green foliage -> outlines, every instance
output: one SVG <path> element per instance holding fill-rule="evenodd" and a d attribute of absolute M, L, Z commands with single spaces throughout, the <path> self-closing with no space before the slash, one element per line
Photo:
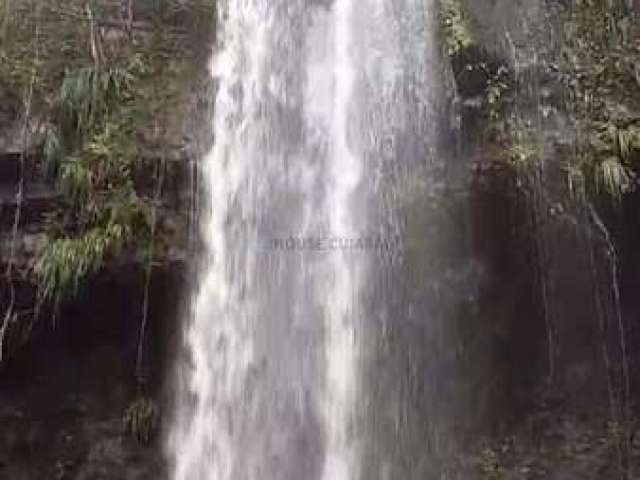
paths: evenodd
<path fill-rule="evenodd" d="M 95 209 L 96 214 L 95 219 L 95 223 L 106 225 L 121 225 L 128 229 L 131 235 L 139 240 L 144 244 L 148 240 L 148 236 L 150 232 L 151 214 L 151 210 L 149 204 L 132 192 L 121 191 L 117 191 L 97 209 Z"/>
<path fill-rule="evenodd" d="M 635 123 L 622 128 L 611 122 L 595 122 L 583 122 L 582 127 L 590 136 L 588 141 L 582 142 L 579 146 L 580 155 L 571 162 L 567 167 L 569 187 L 572 193 L 599 195 L 604 195 L 616 202 L 620 202 L 625 194 L 632 192 L 636 186 L 636 172 L 640 151 L 640 129 Z M 580 189 L 575 188 L 580 185 Z"/>
<path fill-rule="evenodd" d="M 85 2 L 81 0 L 51 0 L 44 2 L 37 0 L 5 0 L 0 3 L 0 86 L 16 94 L 17 98 L 23 98 L 27 90 L 33 87 L 34 101 L 40 108 L 50 103 L 65 69 L 73 68 L 84 55 L 82 46 L 86 44 L 86 32 L 87 22 L 77 20 L 82 14 Z"/>
<path fill-rule="evenodd" d="M 123 418 L 124 432 L 132 437 L 141 444 L 148 445 L 152 439 L 153 435 L 157 429 L 159 416 L 157 407 L 153 400 L 143 397 L 138 397 L 127 409 Z"/>
<path fill-rule="evenodd" d="M 609 155 L 615 157 L 620 163 L 629 165 L 637 160 L 640 153 L 640 124 L 634 124 L 623 127 L 617 125 L 612 122 L 596 122 L 592 127 L 597 135 L 592 139 L 591 146 L 594 152 L 600 155 Z"/>
<path fill-rule="evenodd" d="M 76 294 L 81 283 L 87 276 L 94 274 L 101 269 L 108 255 L 116 255 L 132 234 L 126 226 L 112 224 L 105 228 L 94 228 L 76 238 L 64 238 L 51 241 L 41 253 L 35 267 L 35 271 L 40 289 L 39 293 L 42 298 L 51 301 L 57 305 L 65 298 Z"/>
<path fill-rule="evenodd" d="M 447 55 L 452 56 L 456 55 L 466 48 L 472 45 L 474 37 L 472 31 L 471 20 L 465 11 L 460 0 L 441 0 L 440 5 L 440 24 Z"/>
<path fill-rule="evenodd" d="M 524 171 L 531 166 L 532 162 L 536 162 L 540 160 L 542 153 L 543 146 L 539 139 L 533 138 L 525 138 L 517 139 L 517 138 L 506 148 L 507 158 L 510 164 L 517 169 Z"/>
<path fill-rule="evenodd" d="M 148 68 L 141 55 L 134 55 L 124 64 L 115 64 L 105 67 L 89 66 L 65 72 L 59 91 L 57 102 L 58 107 L 67 123 L 75 128 L 80 135 L 85 135 L 102 122 L 111 113 L 132 99 L 134 93 L 136 81 L 148 72 Z"/>
<path fill-rule="evenodd" d="M 50 240 L 36 260 L 33 273 L 42 298 L 58 304 L 78 291 L 84 281 L 126 253 L 138 258 L 149 244 L 151 199 L 139 193 L 149 187 L 146 181 L 136 185 L 142 167 L 140 144 L 155 152 L 161 151 L 170 119 L 175 117 L 176 106 L 184 104 L 191 92 L 187 85 L 200 74 L 207 75 L 202 63 L 210 53 L 208 48 L 195 48 L 208 45 L 216 13 L 214 0 L 154 0 L 134 2 L 136 25 L 128 32 L 123 26 L 119 3 L 78 0 L 0 0 L 0 89 L 12 98 L 25 100 L 27 91 L 33 94 L 32 114 L 44 120 L 45 133 L 40 140 L 41 167 L 47 178 L 57 190 L 62 201 L 60 211 L 50 216 Z M 202 61 L 193 61 L 195 55 L 203 55 Z"/>
<path fill-rule="evenodd" d="M 63 300 L 74 295 L 84 280 L 101 270 L 110 259 L 117 258 L 125 246 L 135 240 L 141 241 L 148 230 L 149 216 L 146 201 L 136 196 L 132 178 L 138 156 L 136 145 L 135 116 L 130 114 L 137 82 L 146 72 L 142 57 L 136 55 L 123 67 L 116 65 L 97 70 L 92 66 L 66 72 L 61 84 L 56 104 L 60 121 L 58 127 L 50 128 L 43 143 L 44 168 L 55 180 L 56 186 L 75 217 L 76 231 L 51 240 L 49 244 L 41 253 L 34 269 L 41 297 L 57 305 Z"/>
<path fill-rule="evenodd" d="M 504 473 L 499 461 L 499 457 L 495 450 L 491 448 L 485 448 L 481 453 L 478 460 L 478 468 L 484 480 L 500 480 L 504 478 Z"/>
<path fill-rule="evenodd" d="M 84 134 L 94 125 L 107 114 L 110 97 L 114 97 L 120 89 L 120 80 L 126 81 L 128 77 L 120 78 L 110 70 L 105 71 L 97 70 L 92 67 L 86 67 L 75 71 L 67 72 L 60 88 L 59 103 L 62 111 L 76 128 L 79 133 Z"/>
<path fill-rule="evenodd" d="M 596 165 L 594 177 L 597 191 L 603 191 L 619 202 L 623 195 L 631 191 L 634 183 L 633 181 L 634 177 L 633 172 L 619 162 L 618 158 L 614 157 L 610 157 L 601 161 Z"/>
<path fill-rule="evenodd" d="M 102 202 L 104 194 L 108 195 L 119 189 L 125 189 L 133 191 L 132 176 L 138 154 L 132 126 L 128 118 L 121 117 L 117 120 L 107 121 L 102 129 L 97 131 L 76 151 L 64 158 L 60 166 L 60 172 L 57 183 L 60 191 L 72 206 L 80 210 L 87 207 L 93 197 L 99 197 Z"/>
<path fill-rule="evenodd" d="M 625 194 L 631 192 L 635 186 L 635 174 L 632 168 L 637 161 L 640 150 L 640 128 L 635 125 L 630 125 L 624 128 L 619 127 L 611 122 L 594 122 L 590 127 L 593 137 L 585 149 L 587 153 L 587 162 L 584 168 L 593 170 L 593 183 L 597 193 L 605 193 L 616 201 L 620 201 Z"/>
<path fill-rule="evenodd" d="M 623 0 L 609 0 L 605 2 L 580 2 L 558 12 L 564 26 L 564 35 L 558 62 L 560 72 L 573 80 L 569 85 L 568 106 L 574 115 L 579 132 L 577 154 L 567 169 L 570 173 L 569 186 L 580 184 L 576 172 L 581 171 L 584 192 L 589 195 L 603 195 L 619 202 L 625 194 L 633 190 L 640 157 L 640 100 L 637 95 L 638 81 L 635 66 L 640 63 L 640 53 L 629 34 L 632 19 Z"/>
<path fill-rule="evenodd" d="M 75 295 L 84 281 L 101 270 L 109 259 L 118 257 L 125 246 L 135 238 L 142 239 L 147 237 L 149 230 L 149 214 L 147 205 L 132 194 L 125 198 L 112 198 L 94 211 L 93 226 L 76 236 L 66 236 L 51 239 L 37 259 L 34 270 L 39 288 L 39 294 L 42 299 L 50 301 L 56 306 L 62 301 Z"/>
<path fill-rule="evenodd" d="M 64 196 L 68 200 L 74 205 L 81 205 L 86 206 L 93 181 L 92 173 L 88 167 L 78 159 L 72 159 L 61 166 L 58 182 L 59 190 Z"/>

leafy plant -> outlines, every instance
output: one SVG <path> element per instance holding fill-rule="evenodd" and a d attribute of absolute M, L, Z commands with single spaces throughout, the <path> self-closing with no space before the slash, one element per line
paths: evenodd
<path fill-rule="evenodd" d="M 62 137 L 54 127 L 49 130 L 43 144 L 45 167 L 56 179 L 57 188 L 69 205 L 75 221 L 75 232 L 52 238 L 48 246 L 41 252 L 35 267 L 35 273 L 41 297 L 57 306 L 63 300 L 76 294 L 83 281 L 103 268 L 109 259 L 117 257 L 125 246 L 137 238 L 141 238 L 148 229 L 149 217 L 145 201 L 135 194 L 132 175 L 138 153 L 135 140 L 134 118 L 123 114 L 133 95 L 136 75 L 144 72 L 143 64 L 136 55 L 128 64 L 127 68 L 114 67 L 101 70 L 87 67 L 66 73 L 61 85 L 57 104 L 62 116 Z"/>
<path fill-rule="evenodd" d="M 503 470 L 500 464 L 498 453 L 493 448 L 485 448 L 481 453 L 478 460 L 478 467 L 484 479 L 489 480 L 500 480 L 504 477 Z"/>
<path fill-rule="evenodd" d="M 134 193 L 126 196 L 110 198 L 106 204 L 95 210 L 92 220 L 94 226 L 75 237 L 65 237 L 52 239 L 39 255 L 34 270 L 39 288 L 39 294 L 42 299 L 50 301 L 57 306 L 62 301 L 77 294 L 79 288 L 87 278 L 99 272 L 105 265 L 109 258 L 117 257 L 134 238 L 142 239 L 146 237 L 149 227 L 149 214 L 147 206 Z"/>
<path fill-rule="evenodd" d="M 39 294 L 43 299 L 52 301 L 56 306 L 65 298 L 75 295 L 84 279 L 100 270 L 108 256 L 117 254 L 130 237 L 131 231 L 124 225 L 112 224 L 105 228 L 94 228 L 76 238 L 64 238 L 52 240 L 41 253 L 35 265 L 35 273 L 39 287 Z"/>
<path fill-rule="evenodd" d="M 86 205 L 93 182 L 93 178 L 91 170 L 83 163 L 78 159 L 73 157 L 61 166 L 58 182 L 59 191 L 74 205 Z"/>
<path fill-rule="evenodd" d="M 466 13 L 460 0 L 441 0 L 440 9 L 440 23 L 444 41 L 446 48 L 446 54 L 450 56 L 455 56 L 473 43 L 473 37 L 471 25 L 471 20 Z"/>
<path fill-rule="evenodd" d="M 141 396 L 134 401 L 126 410 L 123 419 L 124 432 L 132 437 L 141 444 L 145 445 L 149 444 L 158 425 L 158 408 L 153 400 Z"/>
<path fill-rule="evenodd" d="M 599 163 L 596 167 L 594 177 L 597 191 L 603 191 L 619 202 L 623 195 L 631 191 L 634 185 L 634 176 L 633 172 L 622 164 L 617 157 L 609 157 Z"/>
<path fill-rule="evenodd" d="M 568 85 L 570 108 L 574 115 L 579 136 L 573 168 L 582 169 L 586 192 L 591 195 L 605 195 L 618 202 L 635 187 L 635 174 L 640 158 L 640 118 L 635 114 L 640 106 L 633 92 L 637 90 L 638 82 L 635 67 L 640 61 L 640 54 L 628 32 L 630 18 L 626 3 L 622 0 L 607 0 L 607 2 L 582 2 L 572 8 L 560 9 L 559 13 L 564 25 L 562 48 L 558 60 L 559 70 L 568 78 L 572 79 Z"/>
<path fill-rule="evenodd" d="M 595 151 L 600 154 L 609 154 L 617 158 L 620 163 L 629 164 L 636 159 L 637 154 L 640 152 L 640 126 L 632 124 L 626 127 L 621 127 L 611 122 L 598 122 L 593 126 L 596 131 L 596 142 L 592 142 Z"/>
<path fill-rule="evenodd" d="M 110 112 L 116 110 L 119 105 L 130 98 L 136 77 L 144 72 L 145 68 L 139 57 L 137 56 L 125 66 L 114 66 L 98 69 L 94 66 L 86 67 L 66 72 L 60 88 L 57 103 L 67 123 L 75 128 L 79 134 L 84 135 L 106 118 Z"/>
<path fill-rule="evenodd" d="M 103 129 L 96 131 L 92 137 L 83 144 L 81 148 L 72 155 L 66 157 L 61 166 L 57 184 L 60 191 L 71 204 L 81 208 L 87 205 L 89 197 L 98 195 L 102 192 L 109 194 L 115 190 L 126 188 L 133 191 L 131 180 L 137 153 L 133 132 L 129 118 L 117 121 L 107 121 Z"/>

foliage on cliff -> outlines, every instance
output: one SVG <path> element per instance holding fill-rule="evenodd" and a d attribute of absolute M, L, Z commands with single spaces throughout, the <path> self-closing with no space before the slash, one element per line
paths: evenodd
<path fill-rule="evenodd" d="M 626 1 L 611 0 L 607 2 L 575 2 L 568 7 L 559 9 L 564 28 L 562 45 L 558 61 L 560 70 L 565 76 L 570 93 L 569 102 L 575 116 L 578 129 L 577 155 L 570 171 L 579 174 L 578 179 L 591 196 L 603 192 L 618 200 L 635 187 L 635 177 L 639 166 L 640 154 L 640 32 Z"/>
<path fill-rule="evenodd" d="M 473 45 L 474 39 L 472 20 L 463 7 L 460 0 L 441 0 L 440 5 L 439 16 L 441 35 L 447 55 L 454 56 L 458 54 L 463 50 Z"/>
<path fill-rule="evenodd" d="M 593 200 L 604 197 L 618 201 L 635 187 L 640 155 L 640 28 L 626 0 L 573 0 L 566 2 L 555 2 L 546 6 L 544 19 L 538 19 L 543 25 L 532 25 L 528 48 L 535 48 L 534 58 L 525 61 L 523 66 L 503 64 L 492 68 L 490 55 L 479 44 L 474 32 L 474 21 L 461 0 L 440 0 L 440 22 L 445 52 L 455 65 L 464 59 L 463 71 L 458 77 L 458 89 L 467 89 L 476 81 L 479 85 L 472 89 L 482 101 L 482 111 L 485 133 L 504 147 L 506 159 L 511 166 L 527 168 L 541 155 L 540 127 L 518 111 L 517 101 L 511 93 L 520 89 L 526 97 L 528 78 L 515 79 L 508 69 L 541 68 L 540 72 L 529 74 L 539 78 L 543 71 L 552 73 L 563 82 L 563 108 L 573 119 L 577 136 L 574 155 L 566 159 L 568 185 L 572 192 Z M 517 62 L 518 45 L 509 44 L 514 50 L 512 62 Z M 475 58 L 465 53 L 475 51 Z"/>
<path fill-rule="evenodd" d="M 39 146 L 34 154 L 39 159 L 42 172 L 56 188 L 63 203 L 57 214 L 50 218 L 50 239 L 34 265 L 34 273 L 43 299 L 57 303 L 76 292 L 86 278 L 125 254 L 146 256 L 157 217 L 151 213 L 158 206 L 165 166 L 163 156 L 168 128 L 175 105 L 184 100 L 185 85 L 200 73 L 203 55 L 207 54 L 215 15 L 215 2 L 208 0 L 149 2 L 86 0 L 19 1 L 0 4 L 0 89 L 23 105 L 24 114 L 37 126 Z M 148 162 L 142 162 L 142 146 L 154 151 L 158 159 L 150 172 Z M 154 185 L 150 192 L 140 185 L 140 180 Z"/>
<path fill-rule="evenodd" d="M 584 328 L 594 328 L 593 345 L 602 351 L 602 359 L 589 359 L 595 363 L 602 362 L 605 378 L 608 411 L 597 418 L 601 424 L 607 423 L 606 467 L 612 470 L 611 478 L 631 478 L 629 463 L 637 448 L 630 433 L 634 427 L 631 412 L 634 407 L 632 382 L 637 355 L 629 338 L 633 328 L 632 317 L 624 311 L 621 269 L 636 271 L 617 250 L 623 247 L 620 230 L 632 231 L 634 227 L 617 223 L 614 218 L 626 210 L 615 208 L 624 202 L 633 203 L 637 197 L 627 195 L 636 188 L 640 164 L 640 32 L 638 26 L 639 11 L 633 12 L 625 0 L 571 0 L 560 2 L 540 2 L 535 18 L 524 18 L 528 28 L 516 42 L 506 33 L 503 66 L 493 70 L 496 75 L 476 76 L 481 86 L 465 97 L 469 76 L 457 75 L 463 123 L 470 117 L 477 121 L 472 126 L 481 131 L 474 153 L 479 157 L 479 177 L 488 183 L 506 177 L 514 209 L 522 208 L 527 216 L 513 227 L 530 245 L 527 260 L 533 267 L 547 354 L 548 372 L 544 390 L 568 388 L 558 373 L 566 369 L 568 340 L 559 332 L 572 322 L 558 311 L 566 312 L 567 299 L 557 300 L 574 286 L 560 285 L 558 272 L 569 264 L 560 259 L 568 237 L 574 236 L 584 243 L 577 254 L 590 270 L 584 278 L 575 278 L 575 284 L 585 281 L 594 294 L 593 325 L 584 324 Z M 474 43 L 460 50 L 449 48 L 447 52 L 454 68 L 464 49 L 482 52 L 480 58 L 466 59 L 468 71 L 479 70 L 491 57 Z M 503 466 L 492 450 L 482 457 L 482 471 L 490 478 L 502 478 L 510 468 Z M 466 18 L 464 13 L 442 18 Z M 507 175 L 494 175 L 494 167 Z M 501 68 L 511 70 L 500 78 Z M 590 442 L 587 448 L 594 449 L 597 442 Z M 552 459 L 540 456 L 544 464 Z"/>

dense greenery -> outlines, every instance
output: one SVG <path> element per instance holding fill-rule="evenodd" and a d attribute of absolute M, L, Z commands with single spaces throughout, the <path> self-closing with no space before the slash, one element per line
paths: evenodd
<path fill-rule="evenodd" d="M 541 71 L 554 72 L 564 81 L 564 108 L 573 118 L 578 136 L 573 156 L 565 159 L 570 190 L 595 200 L 603 194 L 617 201 L 635 187 L 635 175 L 640 157 L 640 100 L 637 92 L 640 85 L 640 52 L 637 41 L 637 28 L 625 0 L 594 1 L 590 0 L 575 0 L 548 5 L 545 26 L 536 25 L 532 30 L 529 48 L 537 48 L 536 57 Z M 485 79 L 483 97 L 486 133 L 505 147 L 504 159 L 518 168 L 526 168 L 530 161 L 540 157 L 542 147 L 539 126 L 520 112 L 513 92 L 528 87 L 516 81 L 504 65 L 492 69 L 487 67 L 491 59 L 487 52 L 477 57 L 479 45 L 473 18 L 460 0 L 441 0 L 440 21 L 445 52 L 454 62 L 466 61 L 465 69 Z M 549 42 L 553 37 L 559 37 L 557 42 Z"/>
<path fill-rule="evenodd" d="M 133 179 L 137 158 L 135 123 L 139 116 L 135 110 L 135 83 L 145 74 L 145 67 L 137 56 L 125 67 L 115 66 L 99 69 L 87 67 L 68 73 L 64 76 L 55 108 L 58 122 L 50 127 L 43 144 L 44 169 L 51 175 L 67 206 L 64 211 L 68 227 L 57 231 L 37 262 L 36 272 L 41 291 L 45 298 L 59 301 L 66 295 L 76 291 L 82 279 L 89 274 L 97 272 L 108 257 L 122 251 L 122 246 L 137 238 L 142 239 L 149 226 L 148 213 L 149 201 L 136 195 Z"/>
<path fill-rule="evenodd" d="M 622 0 L 575 0 L 539 3 L 531 18 L 522 13 L 520 37 L 499 32 L 486 41 L 477 37 L 471 7 L 474 1 L 441 0 L 441 30 L 447 55 L 455 75 L 463 127 L 465 145 L 478 164 L 473 173 L 495 188 L 506 189 L 512 204 L 504 207 L 511 216 L 510 225 L 518 239 L 518 254 L 526 258 L 526 264 L 518 265 L 531 275 L 540 307 L 539 315 L 546 342 L 545 381 L 536 397 L 574 395 L 563 376 L 576 340 L 563 337 L 571 328 L 597 331 L 592 340 L 602 358 L 588 359 L 603 368 L 602 389 L 607 391 L 606 411 L 590 413 L 571 427 L 582 431 L 578 440 L 561 445 L 561 455 L 545 449 L 554 442 L 537 438 L 538 432 L 524 430 L 500 444 L 481 449 L 476 461 L 481 478 L 494 479 L 542 476 L 564 468 L 573 471 L 583 467 L 585 474 L 593 474 L 597 461 L 606 472 L 592 478 L 633 478 L 632 463 L 636 462 L 637 446 L 632 439 L 634 402 L 633 371 L 637 356 L 629 335 L 636 331 L 633 314 L 624 311 L 624 302 L 633 303 L 633 299 L 624 299 L 622 268 L 635 277 L 636 268 L 621 255 L 626 237 L 635 235 L 635 226 L 619 223 L 622 216 L 635 209 L 637 180 L 640 167 L 640 53 L 638 13 L 630 11 L 630 3 Z M 559 256 L 570 257 L 566 243 L 570 237 L 576 244 L 576 257 L 589 269 L 569 281 L 594 292 L 592 317 L 582 319 L 563 295 L 572 295 L 574 286 L 560 284 L 568 269 L 577 267 Z M 512 325 L 479 318 L 472 335 L 485 340 L 492 328 L 525 328 L 520 319 Z M 577 412 L 554 411 L 554 407 L 539 406 L 539 415 L 573 415 Z M 479 2 L 493 7 L 497 2 Z M 575 478 L 591 478 L 579 473 Z M 497 381 L 491 376 L 486 383 Z"/>
<path fill-rule="evenodd" d="M 75 0 L 42 2 L 38 0 L 17 1 L 0 4 L 0 90 L 17 102 L 43 133 L 38 138 L 40 167 L 61 195 L 63 204 L 58 213 L 50 219 L 50 240 L 35 263 L 34 273 L 43 299 L 57 303 L 77 291 L 85 279 L 125 253 L 148 252 L 155 220 L 151 213 L 157 201 L 156 194 L 142 191 L 135 179 L 149 177 L 157 183 L 163 166 L 144 172 L 150 165 L 142 160 L 141 144 L 160 152 L 173 106 L 182 99 L 185 81 L 198 66 L 179 25 L 182 21 L 192 29 L 190 35 L 210 35 L 216 8 L 211 0 L 129 2 L 129 9 L 121 9 L 113 2 Z"/>
<path fill-rule="evenodd" d="M 605 192 L 617 200 L 635 186 L 634 179 L 640 157 L 640 99 L 637 93 L 640 86 L 639 72 L 640 56 L 636 36 L 633 32 L 634 22 L 625 1 L 611 0 L 607 2 L 580 2 L 560 11 L 564 22 L 564 35 L 558 62 L 560 69 L 566 76 L 571 95 L 568 99 L 576 117 L 579 135 L 577 157 L 570 171 L 580 171 L 585 180 L 587 188 L 594 194 Z"/>

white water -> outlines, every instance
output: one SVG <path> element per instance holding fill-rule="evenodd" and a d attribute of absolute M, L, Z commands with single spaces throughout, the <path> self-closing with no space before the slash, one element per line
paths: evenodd
<path fill-rule="evenodd" d="M 356 480 L 361 478 L 366 418 L 360 411 L 367 402 L 361 372 L 363 353 L 358 331 L 366 326 L 366 273 L 374 269 L 373 253 L 328 248 L 324 251 L 286 251 L 272 247 L 268 239 L 294 237 L 353 238 L 373 229 L 370 222 L 389 221 L 393 214 L 368 204 L 368 199 L 375 198 L 387 164 L 403 161 L 394 140 L 400 134 L 421 135 L 409 155 L 424 155 L 427 81 L 430 38 L 417 38 L 427 32 L 431 0 L 229 0 L 221 9 L 219 48 L 214 54 L 212 73 L 219 83 L 213 123 L 215 146 L 205 161 L 209 213 L 204 232 L 207 252 L 200 261 L 202 276 L 185 333 L 186 355 L 178 363 L 177 404 L 168 445 L 173 480 Z M 406 161 L 423 162 L 425 158 L 413 158 Z"/>

